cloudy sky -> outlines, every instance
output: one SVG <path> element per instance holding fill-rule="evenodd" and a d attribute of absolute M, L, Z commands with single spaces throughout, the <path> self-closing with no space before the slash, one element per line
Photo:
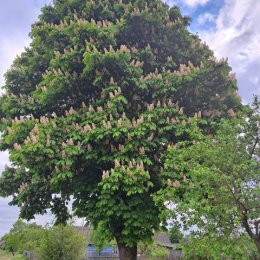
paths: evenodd
<path fill-rule="evenodd" d="M 180 6 L 183 13 L 192 17 L 191 31 L 198 34 L 215 52 L 216 57 L 228 57 L 229 61 L 238 79 L 239 92 L 244 103 L 248 103 L 251 101 L 253 94 L 260 95 L 260 18 L 260 1 L 252 0 L 170 0 L 166 1 L 171 5 L 176 4 Z M 30 25 L 36 20 L 40 11 L 40 7 L 52 1 L 50 0 L 15 0 L 3 1 L 0 2 L 0 86 L 2 86 L 4 81 L 3 75 L 10 66 L 13 59 L 23 51 L 24 46 L 28 46 L 30 40 L 27 35 L 30 31 Z M 6 199 L 0 199 L 0 237 L 9 230 L 12 224 L 18 219 L 18 208 L 8 206 L 8 198 Z M 0 153 L 0 173 L 3 169 L 4 165 L 8 163 L 8 153 Z M 38 223 L 43 224 L 51 221 L 51 216 L 41 216 L 36 219 Z"/>

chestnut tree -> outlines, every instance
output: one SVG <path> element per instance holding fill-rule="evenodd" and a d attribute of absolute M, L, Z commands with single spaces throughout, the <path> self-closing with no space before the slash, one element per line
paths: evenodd
<path fill-rule="evenodd" d="M 31 220 L 35 214 L 44 214 L 48 208 L 55 214 L 58 223 L 65 223 L 69 216 L 67 208 L 69 200 L 73 197 L 73 208 L 76 215 L 87 219 L 95 227 L 102 228 L 108 239 L 116 238 L 121 259 L 136 259 L 137 242 L 150 240 L 156 230 L 166 222 L 162 214 L 165 204 L 155 202 L 154 195 L 167 184 L 162 174 L 163 156 L 169 146 L 183 140 L 192 140 L 195 133 L 193 118 L 202 118 L 200 124 L 223 117 L 233 117 L 241 105 L 237 92 L 236 81 L 226 60 L 216 60 L 212 52 L 198 37 L 187 30 L 190 18 L 182 16 L 177 6 L 171 8 L 160 0 L 54 0 L 53 4 L 43 7 L 38 21 L 32 25 L 30 46 L 16 59 L 7 74 L 4 87 L 5 93 L 0 97 L 1 137 L 1 150 L 9 150 L 12 166 L 6 168 L 0 179 L 0 195 L 13 197 L 11 204 L 20 206 L 20 217 Z"/>

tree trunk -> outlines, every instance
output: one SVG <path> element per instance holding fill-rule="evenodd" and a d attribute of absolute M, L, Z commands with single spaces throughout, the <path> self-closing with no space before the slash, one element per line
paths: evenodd
<path fill-rule="evenodd" d="M 248 220 L 247 215 L 244 215 L 242 221 L 244 227 L 249 236 L 254 242 L 257 248 L 258 254 L 257 260 L 260 260 L 260 242 L 259 238 L 258 223 L 255 224 L 257 224 L 256 229 L 256 234 L 253 233 L 248 222 Z"/>
<path fill-rule="evenodd" d="M 118 246 L 119 256 L 120 260 L 136 260 L 137 258 L 137 245 L 133 246 L 134 247 L 129 247 L 118 242 L 117 244 Z"/>

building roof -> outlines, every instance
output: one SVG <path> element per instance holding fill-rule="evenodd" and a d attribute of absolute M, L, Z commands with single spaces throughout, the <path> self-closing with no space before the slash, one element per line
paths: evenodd
<path fill-rule="evenodd" d="M 90 227 L 82 227 L 76 226 L 75 228 L 80 232 L 81 232 L 87 237 L 85 238 L 89 238 L 90 233 L 93 229 Z"/>
<path fill-rule="evenodd" d="M 176 245 L 172 243 L 171 244 L 169 237 L 170 236 L 166 233 L 162 232 L 155 234 L 154 240 L 157 245 L 169 248 L 172 248 Z"/>
<path fill-rule="evenodd" d="M 168 234 L 164 232 L 159 232 L 161 233 L 157 233 L 154 237 L 154 240 L 157 245 L 169 248 L 173 248 L 176 244 L 171 243 Z M 90 232 L 94 229 L 91 227 L 82 227 L 76 226 L 78 227 L 74 227 L 80 232 L 81 232 L 89 239 Z M 89 241 L 89 244 L 92 244 L 92 241 Z"/>

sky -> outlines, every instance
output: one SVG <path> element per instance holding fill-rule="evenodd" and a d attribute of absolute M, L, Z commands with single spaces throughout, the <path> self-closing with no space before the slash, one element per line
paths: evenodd
<path fill-rule="evenodd" d="M 232 68 L 236 75 L 238 81 L 239 93 L 242 98 L 243 103 L 250 103 L 254 94 L 260 95 L 260 9 L 260 0 L 172 0 L 164 0 L 170 5 L 176 5 L 180 6 L 182 13 L 191 17 L 192 22 L 189 30 L 199 35 L 203 42 L 206 42 L 218 58 L 227 57 Z M 11 0 L 7 1 L 1 0 L 0 3 L 0 86 L 4 85 L 4 74 L 10 66 L 15 57 L 23 51 L 24 47 L 29 45 L 30 41 L 28 36 L 31 24 L 36 21 L 42 6 L 51 2 L 51 0 Z M 10 229 L 13 223 L 17 220 L 19 212 L 18 208 L 9 206 L 9 198 L 0 198 L 0 237 Z M 0 173 L 3 169 L 5 164 L 9 164 L 7 152 L 0 152 Z M 53 218 L 49 215 L 36 217 L 36 222 L 43 225 L 47 222 L 51 222 Z"/>

